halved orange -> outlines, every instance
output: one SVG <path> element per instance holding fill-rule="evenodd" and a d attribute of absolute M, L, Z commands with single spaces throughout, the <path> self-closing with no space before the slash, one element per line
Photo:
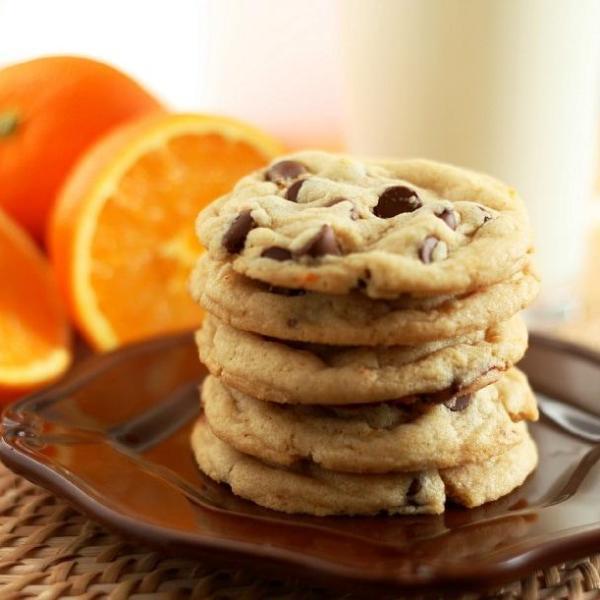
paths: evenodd
<path fill-rule="evenodd" d="M 36 245 L 20 227 L 0 211 L 0 400 L 6 400 L 36 388 L 57 378 L 67 369 L 71 360 L 69 345 L 69 327 L 51 267 Z"/>
<path fill-rule="evenodd" d="M 206 115 L 185 114 L 181 115 L 156 115 L 122 126 L 92 148 L 76 167 L 62 191 L 52 218 L 49 234 L 49 247 L 61 287 L 67 299 L 73 318 L 84 335 L 95 348 L 105 350 L 133 341 L 197 326 L 201 320 L 201 309 L 188 297 L 188 275 L 202 249 L 194 234 L 194 221 L 200 209 L 230 189 L 240 177 L 265 164 L 282 151 L 281 145 L 269 136 L 245 124 L 228 118 Z"/>

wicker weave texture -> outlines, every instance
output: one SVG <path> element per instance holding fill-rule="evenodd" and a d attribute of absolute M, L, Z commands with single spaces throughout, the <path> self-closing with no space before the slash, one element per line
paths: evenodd
<path fill-rule="evenodd" d="M 309 588 L 304 584 L 261 579 L 250 573 L 210 569 L 193 560 L 172 558 L 124 540 L 92 522 L 54 495 L 13 474 L 0 464 L 0 599 L 37 598 L 43 600 L 108 598 L 112 600 L 127 600 L 186 598 L 252 600 L 264 599 L 353 598 L 347 595 Z M 479 598 L 569 598 L 587 600 L 600 599 L 600 554 L 590 558 L 550 568 L 484 596 L 469 594 L 462 596 L 465 600 Z"/>

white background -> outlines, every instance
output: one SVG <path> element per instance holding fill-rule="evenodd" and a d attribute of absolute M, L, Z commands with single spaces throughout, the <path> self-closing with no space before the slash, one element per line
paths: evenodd
<path fill-rule="evenodd" d="M 297 146 L 309 143 L 327 145 L 338 140 L 341 120 L 339 50 L 335 0 L 304 0 L 300 2 L 275 0 L 0 0 L 0 65 L 48 54 L 79 54 L 105 60 L 133 75 L 174 109 L 218 112 L 248 119 Z"/>

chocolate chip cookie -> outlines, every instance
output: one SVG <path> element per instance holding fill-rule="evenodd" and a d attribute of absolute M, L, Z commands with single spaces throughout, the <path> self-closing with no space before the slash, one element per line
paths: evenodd
<path fill-rule="evenodd" d="M 410 473 L 376 474 L 364 475 L 335 472 L 307 463 L 296 469 L 285 469 L 268 464 L 238 451 L 215 436 L 204 418 L 199 418 L 192 433 L 191 444 L 200 469 L 213 480 L 228 484 L 234 493 L 265 507 L 288 513 L 305 513 L 319 516 L 330 515 L 367 515 L 380 513 L 397 514 L 438 514 L 444 512 L 444 504 L 447 496 L 466 506 L 477 506 L 506 494 L 522 483 L 538 462 L 536 449 L 528 434 L 524 434 L 523 440 L 503 454 L 482 462 L 440 471 L 434 470 Z"/>
<path fill-rule="evenodd" d="M 321 152 L 301 152 L 279 159 L 239 181 L 231 192 L 206 208 L 197 219 L 197 234 L 208 250 L 197 262 L 190 284 L 192 296 L 208 313 L 196 337 L 200 357 L 211 373 L 201 387 L 204 410 L 192 434 L 192 445 L 199 467 L 212 479 L 229 484 L 234 493 L 266 507 L 291 513 L 328 514 L 439 514 L 448 498 L 471 508 L 501 497 L 520 485 L 537 464 L 537 451 L 524 422 L 538 419 L 536 401 L 524 375 L 512 367 L 525 353 L 528 333 L 518 312 L 533 302 L 540 284 L 532 262 L 531 232 L 523 203 L 513 189 L 483 174 L 425 160 L 365 160 Z"/>
<path fill-rule="evenodd" d="M 226 384 L 259 399 L 273 402 L 328 405 L 343 404 L 358 404 L 391 400 L 407 403 L 422 400 L 437 402 L 475 391 L 495 381 L 522 357 L 527 347 L 527 330 L 521 315 L 495 325 L 486 330 L 412 346 L 349 347 L 295 342 L 266 337 L 236 329 L 208 314 L 196 337 L 201 360 L 211 372 Z"/>
<path fill-rule="evenodd" d="M 203 384 L 202 397 L 205 416 L 214 434 L 237 450 L 271 463 L 290 467 L 308 459 L 324 468 L 341 472 L 378 473 L 446 468 L 475 461 L 479 462 L 505 451 L 522 440 L 525 427 L 521 420 L 536 420 L 538 416 L 535 399 L 523 374 L 513 368 L 498 382 L 470 395 L 455 398 L 448 402 L 434 405 L 421 402 L 410 405 L 388 403 L 354 406 L 284 406 L 258 400 L 225 385 L 215 377 L 209 376 Z"/>
<path fill-rule="evenodd" d="M 205 256 L 199 260 L 190 283 L 192 296 L 208 311 L 235 328 L 281 339 L 339 345 L 405 345 L 456 337 L 474 331 L 483 330 L 496 323 L 508 319 L 528 305 L 535 297 L 539 289 L 539 278 L 530 264 L 507 280 L 468 294 L 430 298 L 399 297 L 393 300 L 374 300 L 356 292 L 343 296 L 338 296 L 272 287 L 238 274 L 229 262 L 219 263 Z"/>
<path fill-rule="evenodd" d="M 509 279 L 529 262 L 532 249 L 530 229 L 524 205 L 515 190 L 485 175 L 447 165 L 424 160 L 390 161 L 361 160 L 320 152 L 302 152 L 282 159 L 242 179 L 229 194 L 206 208 L 199 216 L 197 230 L 212 259 L 230 263 L 236 272 L 274 286 L 335 294 L 347 294 L 356 290 L 372 298 L 395 298 L 405 293 L 430 296 L 465 294 Z"/>

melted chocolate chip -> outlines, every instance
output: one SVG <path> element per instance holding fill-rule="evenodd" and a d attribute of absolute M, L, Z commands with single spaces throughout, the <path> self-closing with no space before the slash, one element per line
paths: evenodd
<path fill-rule="evenodd" d="M 302 248 L 298 250 L 297 254 L 301 256 L 303 255 L 307 255 L 315 258 L 327 255 L 341 255 L 341 250 L 336 238 L 333 228 L 329 225 L 323 225 L 314 237 L 307 242 Z"/>
<path fill-rule="evenodd" d="M 407 494 L 409 496 L 414 496 L 420 492 L 422 488 L 422 484 L 420 480 L 421 479 L 416 478 L 414 479 L 413 479 L 408 489 Z"/>
<path fill-rule="evenodd" d="M 435 215 L 445 222 L 447 226 L 451 228 L 452 230 L 456 230 L 458 225 L 458 221 L 456 215 L 454 211 L 448 209 L 444 209 L 441 213 Z"/>
<path fill-rule="evenodd" d="M 300 189 L 304 183 L 305 179 L 302 179 L 295 182 L 290 186 L 288 188 L 285 193 L 285 198 L 293 202 L 296 202 Z"/>
<path fill-rule="evenodd" d="M 458 396 L 463 388 L 463 384 L 458 380 L 454 380 L 448 388 L 434 392 L 418 394 L 417 398 L 419 402 L 418 405 L 424 406 L 428 404 L 443 404 L 447 401 L 453 403 L 456 396 Z M 464 393 L 461 395 L 469 395 Z"/>
<path fill-rule="evenodd" d="M 284 183 L 296 179 L 307 172 L 306 168 L 303 164 L 296 161 L 288 160 L 283 160 L 272 165 L 267 171 L 265 175 L 267 180 L 277 183 Z"/>
<path fill-rule="evenodd" d="M 295 328 L 297 327 L 299 323 L 298 319 L 294 318 L 288 318 L 286 322 L 287 326 L 291 328 Z"/>
<path fill-rule="evenodd" d="M 450 386 L 449 391 L 449 392 L 452 396 L 456 395 L 460 392 L 464 385 L 464 384 L 459 378 L 455 378 Z"/>
<path fill-rule="evenodd" d="M 419 258 L 423 263 L 428 264 L 432 262 L 433 257 L 433 253 L 435 249 L 439 242 L 438 238 L 432 236 L 428 236 L 424 241 L 419 251 Z"/>
<path fill-rule="evenodd" d="M 231 254 L 238 253 L 243 249 L 248 234 L 257 224 L 251 216 L 251 212 L 248 210 L 242 212 L 234 219 L 229 228 L 223 236 L 222 243 L 225 249 Z"/>
<path fill-rule="evenodd" d="M 272 246 L 265 249 L 261 252 L 261 257 L 267 258 L 278 261 L 284 261 L 292 259 L 292 253 L 288 249 L 281 247 L 276 246 Z"/>
<path fill-rule="evenodd" d="M 379 197 L 378 204 L 374 207 L 373 212 L 378 218 L 391 218 L 403 213 L 413 212 L 422 206 L 422 203 L 415 191 L 405 186 L 393 186 L 385 190 Z"/>
<path fill-rule="evenodd" d="M 460 396 L 456 396 L 444 402 L 444 405 L 450 410 L 454 412 L 458 412 L 463 410 L 467 408 L 470 403 L 472 395 L 470 394 Z"/>

